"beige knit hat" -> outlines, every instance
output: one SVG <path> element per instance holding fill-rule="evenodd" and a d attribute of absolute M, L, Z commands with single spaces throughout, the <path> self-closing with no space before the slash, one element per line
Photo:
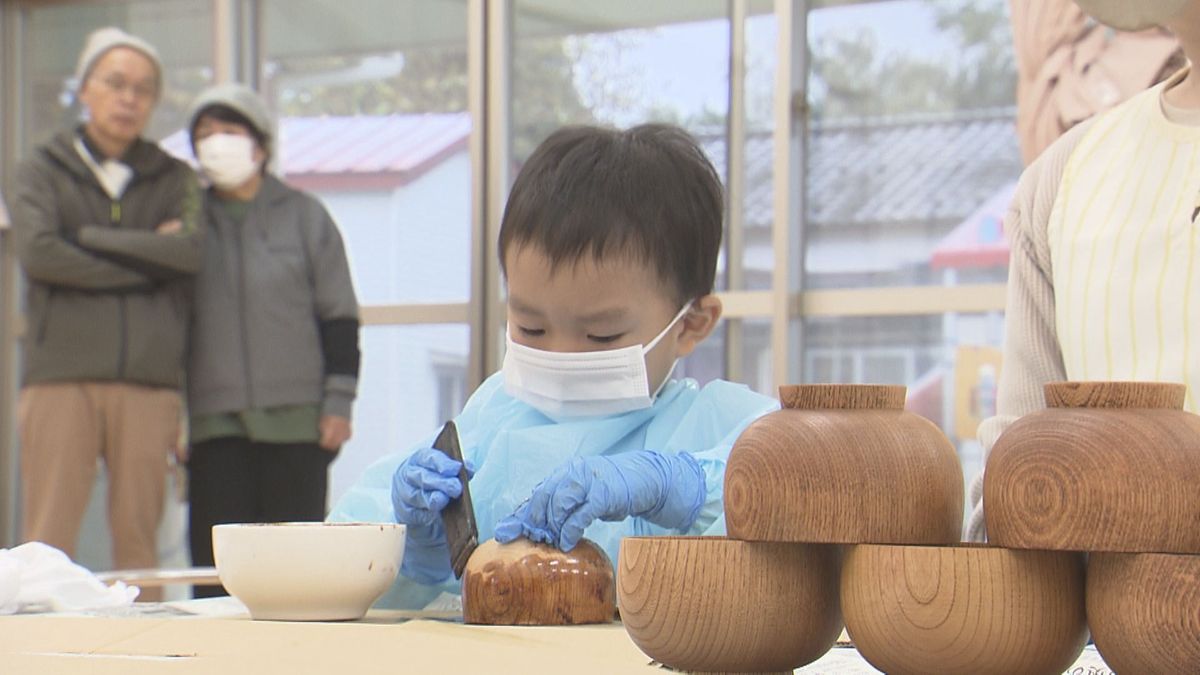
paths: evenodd
<path fill-rule="evenodd" d="M 104 27 L 96 30 L 89 34 L 79 58 L 75 74 L 78 89 L 82 87 L 87 77 L 99 59 L 110 50 L 117 47 L 127 47 L 138 51 L 145 55 L 154 65 L 156 73 L 156 87 L 161 93 L 163 66 L 157 50 L 144 40 L 115 27 Z"/>
<path fill-rule="evenodd" d="M 1132 31 L 1142 30 L 1160 25 L 1175 16 L 1190 0 L 1075 0 L 1076 4 L 1088 14 L 1102 23 L 1118 29 Z"/>

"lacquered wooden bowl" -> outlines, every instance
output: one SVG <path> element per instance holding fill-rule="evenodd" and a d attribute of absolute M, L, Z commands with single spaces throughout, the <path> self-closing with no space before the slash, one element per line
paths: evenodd
<path fill-rule="evenodd" d="M 1186 389 L 1182 384 L 1122 382 L 1070 382 L 1045 385 L 1047 408 L 1018 419 L 999 437 L 989 454 L 984 475 L 984 507 L 989 542 L 999 546 L 1048 550 L 1187 553 L 1200 553 L 1200 462 L 1200 417 L 1182 410 Z"/>
<path fill-rule="evenodd" d="M 803 385 L 780 387 L 781 409 L 752 422 L 735 442 L 726 468 L 724 502 L 728 534 L 742 540 L 826 543 L 856 543 L 949 544 L 960 540 L 963 509 L 963 478 L 955 447 L 933 423 L 904 409 L 905 387 L 872 385 Z"/>
<path fill-rule="evenodd" d="M 1087 637 L 1084 598 L 1084 565 L 1081 553 L 1021 551 L 970 544 L 952 546 L 909 546 L 863 545 L 846 547 L 841 580 L 842 610 L 849 635 L 862 656 L 875 667 L 892 675 L 925 675 L 970 673 L 974 675 L 1059 674 L 1071 665 L 1083 649 Z"/>
<path fill-rule="evenodd" d="M 1090 628 L 1097 648 L 1107 664 L 1117 673 L 1157 674 L 1200 673 L 1200 555 L 1099 553 L 1089 556 L 1087 587 L 1087 611 Z"/>
<path fill-rule="evenodd" d="M 639 648 L 654 660 L 676 670 L 710 672 L 787 672 L 817 659 L 830 649 L 842 628 L 838 598 L 839 551 L 835 546 L 781 543 L 746 542 L 720 537 L 629 537 L 622 540 L 618 568 L 618 596 L 623 626 Z"/>
<path fill-rule="evenodd" d="M 464 621 L 469 624 L 506 625 L 567 625 L 612 622 L 615 617 L 615 584 L 612 564 L 603 550 L 585 538 L 572 551 L 564 552 L 555 547 L 522 539 L 502 545 L 493 539 L 481 544 L 469 558 L 463 574 L 463 603 Z"/>

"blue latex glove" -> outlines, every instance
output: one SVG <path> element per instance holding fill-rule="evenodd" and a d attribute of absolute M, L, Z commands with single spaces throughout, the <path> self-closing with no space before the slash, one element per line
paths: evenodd
<path fill-rule="evenodd" d="M 665 454 L 647 450 L 619 454 L 576 458 L 558 468 L 535 488 L 530 498 L 511 515 L 500 521 L 495 527 L 495 539 L 504 544 L 523 535 L 532 540 L 556 545 L 565 552 L 574 548 L 586 529 L 594 520 L 619 521 L 629 517 L 638 517 L 668 529 L 686 529 L 695 521 L 706 495 L 705 475 L 696 460 L 688 453 Z"/>
<path fill-rule="evenodd" d="M 426 447 L 418 449 L 399 466 L 393 475 L 392 488 L 392 502 L 397 522 L 406 524 L 406 543 L 401 570 L 405 576 L 423 584 L 433 584 L 446 580 L 452 573 L 449 550 L 440 513 L 451 500 L 461 495 L 463 486 L 458 476 L 463 465 L 438 450 Z"/>

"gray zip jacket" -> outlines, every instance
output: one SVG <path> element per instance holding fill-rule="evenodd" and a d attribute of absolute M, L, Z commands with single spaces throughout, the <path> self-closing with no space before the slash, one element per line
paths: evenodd
<path fill-rule="evenodd" d="M 190 168 L 147 141 L 137 140 L 122 159 L 134 172 L 120 200 L 112 200 L 74 147 L 78 131 L 62 131 L 32 153 L 17 169 L 10 208 L 17 256 L 27 278 L 25 333 L 23 339 L 23 384 L 62 381 L 120 381 L 173 388 L 181 386 L 192 277 L 202 262 L 203 230 L 198 225 L 200 191 Z M 174 234 L 158 234 L 157 226 L 178 218 L 183 226 Z"/>
<path fill-rule="evenodd" d="M 188 375 L 188 406 L 192 416 L 300 404 L 320 404 L 322 413 L 350 418 L 359 369 L 358 306 L 341 234 L 327 211 L 313 196 L 287 186 L 268 174 L 241 225 L 230 220 L 211 191 L 204 197 L 203 216 L 207 238 L 203 267 L 196 280 Z"/>

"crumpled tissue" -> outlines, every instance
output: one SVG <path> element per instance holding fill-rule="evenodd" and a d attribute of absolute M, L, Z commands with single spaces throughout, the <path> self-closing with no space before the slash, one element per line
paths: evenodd
<path fill-rule="evenodd" d="M 64 552 L 40 542 L 31 542 L 9 549 L 0 549 L 0 614 L 47 611 L 66 612 L 129 606 L 140 592 L 139 588 L 119 582 L 109 586 L 100 581 L 87 569 L 73 562 Z"/>

